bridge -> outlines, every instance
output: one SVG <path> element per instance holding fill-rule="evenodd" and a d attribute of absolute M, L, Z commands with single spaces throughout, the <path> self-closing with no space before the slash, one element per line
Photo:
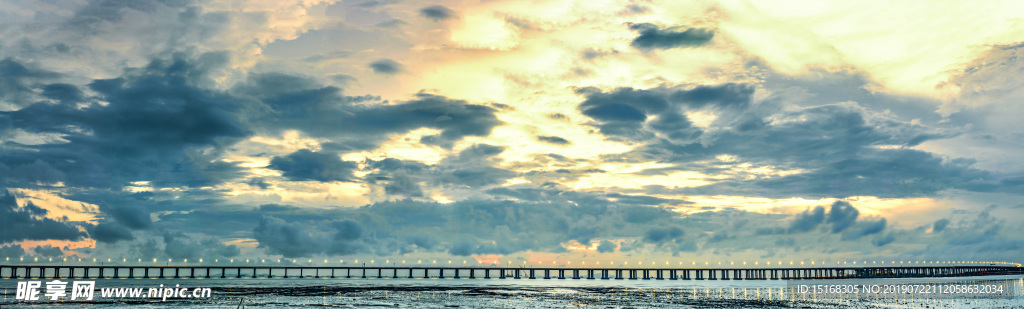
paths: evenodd
<path fill-rule="evenodd" d="M 395 278 L 480 279 L 586 279 L 619 280 L 787 280 L 814 279 L 889 278 L 950 277 L 1005 275 L 1024 275 L 1024 268 L 1016 266 L 991 265 L 987 266 L 901 266 L 881 267 L 719 268 L 598 268 L 582 267 L 576 268 L 554 267 L 439 267 L 353 266 L 206 266 L 190 265 L 186 266 L 102 265 L 97 266 L 29 265 L 0 265 L 0 279 L 161 279 L 236 278 Z"/>

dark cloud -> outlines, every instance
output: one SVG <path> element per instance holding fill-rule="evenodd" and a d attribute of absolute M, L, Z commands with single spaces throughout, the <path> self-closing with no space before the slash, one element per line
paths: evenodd
<path fill-rule="evenodd" d="M 597 252 L 602 253 L 613 253 L 615 250 L 617 246 L 616 244 L 610 241 L 607 240 L 603 240 L 597 248 Z"/>
<path fill-rule="evenodd" d="M 873 112 L 872 108 L 894 108 L 915 118 L 933 113 L 914 106 L 920 102 L 906 103 L 894 98 L 836 87 L 820 89 L 816 95 L 824 100 L 847 101 L 853 98 L 866 103 L 849 102 L 808 106 L 793 105 L 790 94 L 767 98 L 753 105 L 754 88 L 748 85 L 726 84 L 688 88 L 662 87 L 644 90 L 625 88 L 606 92 L 584 87 L 576 91 L 586 97 L 579 110 L 594 120 L 592 124 L 610 139 L 646 143 L 635 150 L 622 154 L 609 155 L 603 159 L 614 161 L 654 161 L 676 163 L 677 169 L 702 170 L 709 174 L 720 174 L 721 170 L 697 162 L 716 159 L 720 155 L 729 155 L 739 159 L 733 164 L 752 164 L 787 169 L 800 169 L 805 172 L 779 177 L 759 177 L 728 179 L 714 184 L 682 190 L 682 194 L 763 196 L 777 198 L 797 196 L 813 198 L 861 196 L 896 198 L 927 196 L 950 187 L 981 192 L 1022 192 L 1024 185 L 1013 181 L 1015 175 L 999 175 L 973 168 L 974 161 L 963 159 L 948 159 L 908 147 L 928 140 L 957 136 L 955 131 L 911 122 L 892 115 Z M 695 128 L 686 113 L 694 111 L 713 113 L 717 118 L 706 128 Z M 794 87 L 779 81 L 773 81 L 772 87 Z"/>
<path fill-rule="evenodd" d="M 265 190 L 269 188 L 271 185 L 266 180 L 266 178 L 260 177 L 254 177 L 245 182 L 248 185 L 260 188 L 261 190 Z"/>
<path fill-rule="evenodd" d="M 457 255 L 488 254 L 509 254 L 531 250 L 535 251 L 556 252 L 564 251 L 562 244 L 571 239 L 586 243 L 595 238 L 632 237 L 648 237 L 652 241 L 675 244 L 671 240 L 679 239 L 684 232 L 681 228 L 651 229 L 651 225 L 684 226 L 680 218 L 671 211 L 645 206 L 613 205 L 608 202 L 601 203 L 597 200 L 575 199 L 579 205 L 560 201 L 567 196 L 560 196 L 544 202 L 520 202 L 485 200 L 471 200 L 445 204 L 407 200 L 377 203 L 357 208 L 332 210 L 324 213 L 304 215 L 275 213 L 273 217 L 264 216 L 253 231 L 253 236 L 268 253 L 294 257 L 318 255 L 372 253 L 384 255 L 413 252 L 435 252 L 439 250 Z M 323 217 L 344 218 L 324 221 Z"/>
<path fill-rule="evenodd" d="M 84 101 L 85 97 L 84 93 L 76 86 L 69 84 L 62 84 L 59 83 L 55 84 L 50 84 L 43 87 L 42 95 L 47 98 L 59 101 L 65 104 L 70 104 Z"/>
<path fill-rule="evenodd" d="M 247 134 L 236 117 L 237 99 L 218 91 L 202 89 L 198 84 L 206 82 L 206 73 L 227 61 L 219 54 L 204 54 L 193 60 L 179 53 L 170 60 L 156 60 L 144 68 L 127 70 L 121 77 L 94 81 L 88 87 L 98 95 L 83 102 L 71 102 L 79 99 L 82 91 L 69 84 L 52 84 L 45 87 L 43 94 L 60 100 L 57 104 L 37 103 L 15 111 L 0 112 L 0 124 L 9 121 L 15 128 L 33 133 L 61 135 L 66 142 L 37 144 L 7 151 L 0 161 L 9 167 L 41 172 L 35 181 L 62 181 L 68 186 L 81 187 L 118 188 L 132 181 L 150 181 L 159 186 L 201 186 L 219 182 L 236 176 L 239 169 L 232 164 L 212 159 L 219 155 L 219 147 Z"/>
<path fill-rule="evenodd" d="M 825 211 L 824 207 L 818 206 L 812 210 L 806 211 L 797 215 L 797 218 L 790 224 L 790 232 L 806 232 L 812 230 L 825 221 Z"/>
<path fill-rule="evenodd" d="M 704 133 L 701 129 L 694 127 L 684 112 L 711 109 L 721 113 L 732 114 L 747 108 L 752 98 L 754 88 L 748 85 L 726 84 L 715 86 L 699 86 L 688 89 L 676 88 L 659 88 L 644 90 L 629 88 L 620 88 L 610 92 L 603 92 L 593 88 L 583 88 L 576 91 L 581 94 L 587 98 L 579 106 L 580 112 L 599 122 L 596 126 L 600 129 L 601 133 L 612 138 L 640 141 L 649 140 L 660 134 L 669 140 L 691 142 Z"/>
<path fill-rule="evenodd" d="M 14 244 L 8 245 L 0 246 L 0 257 L 9 258 L 18 258 L 24 256 L 26 253 L 24 249 L 22 248 L 20 244 Z"/>
<path fill-rule="evenodd" d="M 665 49 L 685 47 L 699 47 L 707 44 L 714 38 L 714 32 L 708 29 L 675 27 L 667 28 L 662 28 L 656 25 L 648 23 L 641 23 L 639 24 L 630 24 L 630 29 L 641 33 L 632 41 L 631 46 L 638 49 Z"/>
<path fill-rule="evenodd" d="M 233 92 L 250 98 L 255 104 L 250 106 L 253 117 L 249 118 L 252 127 L 259 128 L 262 134 L 278 135 L 288 130 L 300 130 L 310 135 L 328 138 L 333 142 L 323 144 L 324 150 L 339 151 L 363 150 L 376 148 L 378 143 L 394 133 L 402 133 L 421 128 L 434 128 L 443 131 L 438 135 L 425 137 L 421 142 L 447 147 L 466 136 L 485 136 L 500 123 L 494 115 L 496 110 L 488 106 L 468 104 L 464 101 L 423 93 L 417 94 L 414 100 L 395 104 L 366 104 L 380 99 L 372 96 L 345 97 L 339 88 L 319 86 L 313 79 L 281 74 L 252 74 L 246 83 L 239 85 Z"/>
<path fill-rule="evenodd" d="M 450 18 L 455 15 L 454 11 L 446 7 L 438 5 L 431 6 L 425 7 L 419 10 L 420 15 L 433 20 L 438 21 Z"/>
<path fill-rule="evenodd" d="M 64 181 L 65 177 L 64 173 L 45 162 L 38 159 L 33 162 L 28 164 L 16 165 L 12 167 L 10 172 L 6 174 L 10 177 L 5 180 L 11 184 L 37 183 L 52 184 Z"/>
<path fill-rule="evenodd" d="M 397 74 L 403 70 L 403 66 L 399 63 L 393 60 L 389 59 L 380 59 L 369 64 L 369 66 L 375 73 L 389 75 Z"/>
<path fill-rule="evenodd" d="M 256 210 L 260 212 L 288 212 L 297 211 L 301 209 L 301 208 L 293 206 L 288 205 L 272 204 L 264 204 L 259 206 Z"/>
<path fill-rule="evenodd" d="M 750 105 L 754 92 L 754 87 L 750 85 L 729 83 L 718 85 L 706 85 L 698 86 L 688 90 L 673 91 L 669 95 L 669 99 L 673 102 L 679 102 L 691 108 L 702 108 L 708 106 L 714 106 L 720 108 L 734 108 L 745 109 Z"/>
<path fill-rule="evenodd" d="M 895 237 L 891 234 L 890 234 L 883 236 L 876 239 L 872 240 L 872 244 L 878 247 L 881 247 L 891 243 L 895 241 Z"/>
<path fill-rule="evenodd" d="M 549 143 L 553 144 L 564 145 L 570 144 L 571 143 L 567 140 L 563 138 L 555 136 L 538 136 L 538 140 Z"/>
<path fill-rule="evenodd" d="M 365 177 L 369 183 L 382 187 L 387 195 L 402 197 L 424 197 L 424 187 L 462 187 L 478 188 L 500 184 L 515 176 L 515 172 L 493 166 L 501 159 L 495 157 L 504 151 L 504 147 L 482 144 L 477 144 L 463 150 L 457 154 L 449 157 L 434 165 L 428 165 L 413 161 L 406 161 L 395 159 L 386 159 L 378 161 L 368 161 L 368 167 L 373 172 Z"/>
<path fill-rule="evenodd" d="M 951 220 L 945 219 L 941 219 L 936 221 L 935 221 L 933 225 L 932 231 L 936 233 L 943 231 L 949 224 Z"/>
<path fill-rule="evenodd" d="M 32 249 L 32 250 L 36 256 L 47 257 L 56 257 L 63 256 L 64 252 L 58 247 L 54 247 L 50 245 L 41 246 L 43 245 L 38 245 Z"/>
<path fill-rule="evenodd" d="M 684 235 L 684 233 L 681 229 L 673 227 L 674 228 L 664 228 L 654 229 L 648 230 L 643 239 L 647 242 L 656 243 L 667 241 L 673 241 L 678 239 Z"/>
<path fill-rule="evenodd" d="M 445 159 L 442 163 L 446 171 L 440 173 L 438 181 L 459 185 L 474 187 L 479 187 L 498 184 L 509 178 L 513 177 L 515 173 L 504 169 L 498 168 L 493 166 L 494 162 L 492 158 L 505 150 L 504 147 L 482 144 L 477 144 L 462 151 L 454 158 Z"/>
<path fill-rule="evenodd" d="M 130 229 L 127 228 L 120 224 L 113 222 L 102 222 L 88 229 L 89 237 L 99 242 L 106 243 L 113 243 L 124 240 L 131 240 L 135 239 Z"/>
<path fill-rule="evenodd" d="M 115 242 L 119 240 L 131 239 L 131 232 L 124 229 L 137 230 L 143 230 L 152 227 L 151 211 L 159 207 L 158 202 L 154 201 L 152 192 L 147 191 L 135 193 L 102 191 L 89 191 L 68 195 L 69 198 L 79 201 L 97 205 L 101 213 L 99 217 L 104 220 L 97 226 L 89 228 L 90 234 L 100 235 L 101 239 L 105 239 L 109 242 Z"/>
<path fill-rule="evenodd" d="M 101 209 L 104 213 L 113 217 L 118 222 L 131 229 L 144 229 L 149 227 L 152 223 L 150 215 L 150 212 L 136 204 L 132 203 L 125 203 L 125 204 L 102 206 Z"/>
<path fill-rule="evenodd" d="M 882 218 L 873 222 L 867 222 L 861 223 L 862 227 L 854 232 L 846 234 L 841 238 L 844 240 L 855 240 L 868 235 L 876 234 L 880 233 L 885 230 L 886 224 L 886 218 Z"/>
<path fill-rule="evenodd" d="M 678 199 L 670 199 L 641 195 L 628 195 L 617 193 L 609 193 L 604 195 L 607 198 L 621 204 L 653 206 L 667 204 L 671 205 L 692 204 L 692 202 Z"/>
<path fill-rule="evenodd" d="M 877 221 L 861 223 L 862 227 L 852 233 L 843 236 L 843 240 L 859 239 L 859 238 L 867 235 L 880 233 L 886 229 L 886 218 L 882 218 Z"/>
<path fill-rule="evenodd" d="M 844 201 L 837 201 L 832 204 L 828 215 L 827 222 L 833 224 L 832 233 L 838 233 L 843 231 L 855 223 L 859 214 L 859 211 L 849 203 Z M 881 225 L 884 229 L 884 218 Z"/>
<path fill-rule="evenodd" d="M 0 243 L 14 242 L 25 240 L 79 240 L 87 235 L 77 229 L 78 228 L 65 222 L 53 220 L 45 217 L 48 211 L 27 201 L 24 206 L 19 207 L 15 196 L 4 188 L 0 188 Z"/>
<path fill-rule="evenodd" d="M 187 234 L 179 233 L 165 232 L 162 238 L 164 245 L 164 255 L 174 259 L 191 259 L 196 260 L 200 258 L 233 257 L 240 255 L 240 249 L 234 245 L 225 245 L 216 240 L 211 238 L 195 239 Z"/>
<path fill-rule="evenodd" d="M 763 196 L 781 198 L 796 196 L 819 198 L 827 197 L 872 196 L 899 198 L 929 195 L 944 189 L 955 188 L 984 192 L 1008 192 L 1020 186 L 999 180 L 990 173 L 972 168 L 973 161 L 961 159 L 947 160 L 923 151 L 906 148 L 880 148 L 876 145 L 902 145 L 919 135 L 903 132 L 916 130 L 913 125 L 890 121 L 868 122 L 863 108 L 852 104 L 825 105 L 777 114 L 773 117 L 787 121 L 767 121 L 761 111 L 751 108 L 743 109 L 747 104 L 732 104 L 714 103 L 713 108 L 732 106 L 715 112 L 720 116 L 712 124 L 715 129 L 699 130 L 693 128 L 668 130 L 653 126 L 654 122 L 604 121 L 598 125 L 603 133 L 614 139 L 630 139 L 643 138 L 650 143 L 628 153 L 608 156 L 607 160 L 651 160 L 674 163 L 685 169 L 702 169 L 711 174 L 721 173 L 696 162 L 714 159 L 720 155 L 736 156 L 736 164 L 745 163 L 788 169 L 801 169 L 805 172 L 784 176 L 729 179 L 710 185 L 685 189 L 682 193 L 708 195 L 722 194 Z M 614 104 L 630 104 L 630 99 L 645 103 L 651 100 L 623 98 Z M 680 124 L 684 122 L 675 120 L 668 123 Z M 703 100 L 691 100 L 696 105 Z"/>
<path fill-rule="evenodd" d="M 314 152 L 307 149 L 302 149 L 285 156 L 276 157 L 272 158 L 267 168 L 278 170 L 283 172 L 283 176 L 291 180 L 312 180 L 324 182 L 330 182 L 334 181 L 349 182 L 355 181 L 352 171 L 358 168 L 356 163 L 341 160 L 339 155 L 327 152 Z"/>
<path fill-rule="evenodd" d="M 424 175 L 430 175 L 432 167 L 422 163 L 414 161 L 406 161 L 390 158 L 379 161 L 372 161 L 369 165 L 370 169 L 376 171 L 367 176 L 368 182 L 383 185 L 386 194 L 390 196 L 415 197 L 422 197 L 424 196 L 421 184 L 430 180 Z"/>
<path fill-rule="evenodd" d="M 38 98 L 34 93 L 36 89 L 43 88 L 46 82 L 51 81 L 62 76 L 61 74 L 32 67 L 21 63 L 11 58 L 0 60 L 0 102 L 6 102 L 13 104 L 17 107 L 22 107 L 35 103 Z M 46 93 L 44 90 L 44 97 Z"/>
<path fill-rule="evenodd" d="M 266 249 L 269 254 L 287 257 L 302 257 L 325 253 L 330 254 L 349 254 L 360 252 L 364 247 L 361 241 L 362 231 L 361 225 L 353 220 L 343 219 L 319 223 L 322 228 L 310 229 L 310 225 L 306 223 L 291 223 L 275 217 L 262 216 L 253 232 L 254 238 L 259 242 L 259 246 Z"/>

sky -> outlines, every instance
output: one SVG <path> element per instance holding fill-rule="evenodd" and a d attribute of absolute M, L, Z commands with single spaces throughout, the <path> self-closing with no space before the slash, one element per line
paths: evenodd
<path fill-rule="evenodd" d="M 720 265 L 926 261 L 1024 261 L 1024 103 L 1024 8 L 1019 1 L 636 1 L 616 0 L 487 1 L 311 0 L 230 0 L 52 1 L 0 0 L 0 257 L 8 259 L 227 260 L 296 263 L 458 263 L 492 265 Z"/>

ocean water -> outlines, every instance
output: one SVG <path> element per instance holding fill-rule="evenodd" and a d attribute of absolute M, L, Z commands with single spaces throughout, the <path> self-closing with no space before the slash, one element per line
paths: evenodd
<path fill-rule="evenodd" d="M 0 289 L 3 293 L 0 308 L 240 308 L 289 308 L 312 307 L 337 308 L 519 308 L 530 309 L 553 308 L 1024 308 L 1024 300 L 1021 296 L 1024 277 L 1020 276 L 957 278 L 957 282 L 962 284 L 999 282 L 1013 288 L 1013 297 L 991 298 L 928 298 L 912 294 L 886 297 L 818 297 L 794 293 L 784 280 L 651 280 L 495 279 L 360 279 L 266 278 L 250 279 L 98 279 L 93 301 L 70 300 L 67 296 L 53 302 L 44 296 L 46 279 L 38 280 L 43 282 L 38 301 L 15 300 L 17 283 L 32 280 L 18 279 L 0 279 Z M 102 297 L 101 290 L 105 288 L 158 288 L 161 284 L 165 287 L 194 288 L 211 288 L 210 298 L 162 298 Z M 887 282 L 879 279 L 866 280 L 850 279 L 841 281 L 845 284 L 853 284 Z M 913 283 L 915 279 L 898 279 L 903 283 Z M 85 281 L 78 279 L 63 279 L 63 281 Z"/>

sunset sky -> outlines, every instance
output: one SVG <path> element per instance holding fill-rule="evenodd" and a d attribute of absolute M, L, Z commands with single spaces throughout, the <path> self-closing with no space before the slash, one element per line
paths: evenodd
<path fill-rule="evenodd" d="M 61 1 L 5 0 L 0 9 L 0 258 L 167 259 L 256 259 L 308 261 L 430 261 L 540 265 L 665 263 L 684 264 L 868 261 L 1024 261 L 1024 31 L 1024 6 L 1018 1 L 784 1 L 666 1 L 570 0 L 536 1 L 263 0 Z"/>

